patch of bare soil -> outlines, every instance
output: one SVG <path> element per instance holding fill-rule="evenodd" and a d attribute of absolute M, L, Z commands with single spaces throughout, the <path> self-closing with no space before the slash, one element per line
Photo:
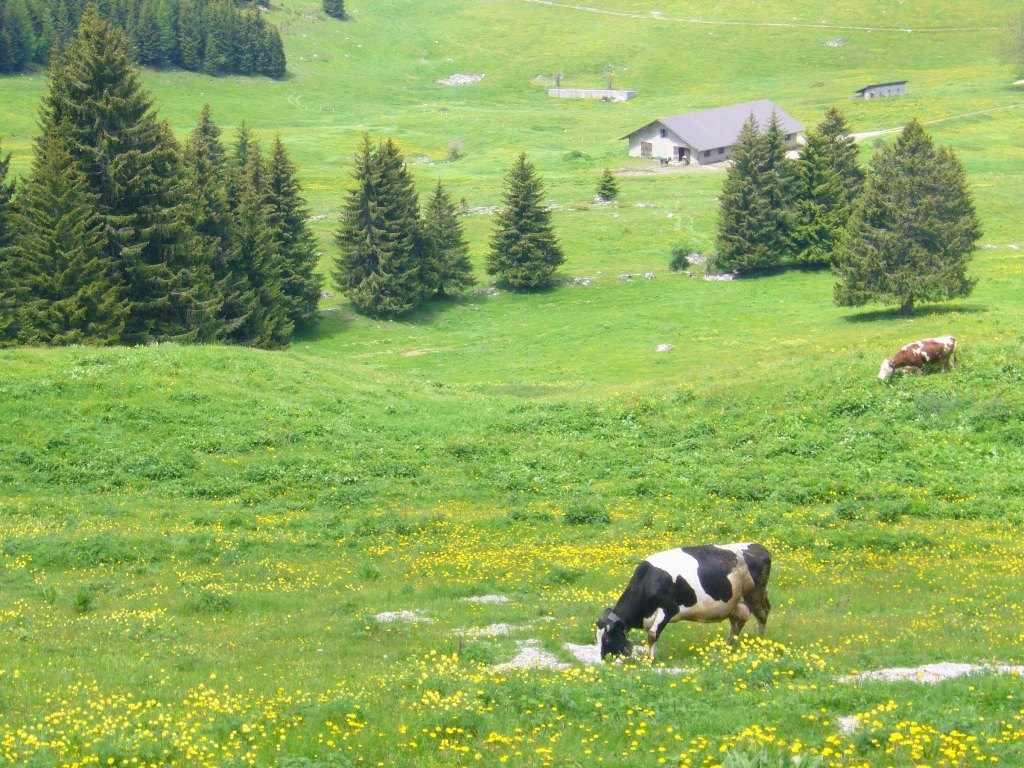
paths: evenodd
<path fill-rule="evenodd" d="M 710 165 L 672 163 L 663 166 L 653 160 L 650 166 L 621 168 L 614 173 L 618 176 L 645 176 L 657 174 L 673 174 L 720 172 L 727 170 L 728 163 L 721 163 Z"/>

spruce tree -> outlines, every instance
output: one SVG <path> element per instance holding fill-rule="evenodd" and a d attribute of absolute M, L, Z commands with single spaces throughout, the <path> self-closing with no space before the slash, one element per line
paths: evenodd
<path fill-rule="evenodd" d="M 857 158 L 858 152 L 842 114 L 834 108 L 830 108 L 821 124 L 808 132 L 797 168 L 796 199 L 793 232 L 795 259 L 800 263 L 823 266 L 832 262 L 832 253 L 851 213 L 853 204 L 860 191 L 864 175 Z"/>
<path fill-rule="evenodd" d="M 337 287 L 351 300 L 357 312 L 374 316 L 391 317 L 400 315 L 415 307 L 430 290 L 422 281 L 423 247 L 417 194 L 410 174 L 396 145 L 389 139 L 374 148 L 370 138 L 366 136 L 356 157 L 354 172 L 355 186 L 349 190 L 335 239 L 339 251 L 332 274 Z"/>
<path fill-rule="evenodd" d="M 96 212 L 97 200 L 67 149 L 53 134 L 44 134 L 36 143 L 32 173 L 19 194 L 14 217 L 15 241 L 6 271 L 17 339 L 20 343 L 61 345 L 72 344 L 112 344 L 120 340 L 130 308 L 117 280 L 115 267 L 105 251 L 103 222 Z"/>
<path fill-rule="evenodd" d="M 199 338 L 204 341 L 230 337 L 240 323 L 239 319 L 226 317 L 224 311 L 225 296 L 237 291 L 239 279 L 235 271 L 234 244 L 231 239 L 232 223 L 226 188 L 227 162 L 226 152 L 220 140 L 221 131 L 212 118 L 209 105 L 204 105 L 199 122 L 188 138 L 182 156 L 182 163 L 185 182 L 184 186 L 190 220 L 196 233 L 197 259 L 210 270 L 211 289 L 206 313 L 202 320 Z"/>
<path fill-rule="evenodd" d="M 326 14 L 331 17 L 342 20 L 346 19 L 344 0 L 323 0 L 323 9 Z"/>
<path fill-rule="evenodd" d="M 791 237 L 795 176 L 793 163 L 785 157 L 784 135 L 774 112 L 766 131 L 761 133 L 756 119 L 753 115 L 744 123 L 731 156 L 732 163 L 728 170 L 719 201 L 719 213 L 716 266 L 721 272 L 752 273 L 776 268 L 794 251 Z"/>
<path fill-rule="evenodd" d="M 552 226 L 550 212 L 544 205 L 542 180 L 537 176 L 534 165 L 527 160 L 525 153 L 521 153 L 506 175 L 503 194 L 503 207 L 497 216 L 496 229 L 491 241 L 491 248 L 486 261 L 487 273 L 500 277 L 512 290 L 530 290 L 546 287 L 552 284 L 555 271 L 566 260 Z"/>
<path fill-rule="evenodd" d="M 13 214 L 11 205 L 14 194 L 14 183 L 7 181 L 10 159 L 10 153 L 4 158 L 0 144 L 0 345 L 14 341 L 13 313 L 15 306 L 13 295 L 13 284 L 10 270 L 12 266 Z"/>
<path fill-rule="evenodd" d="M 976 282 L 966 276 L 966 269 L 981 232 L 962 164 L 948 147 L 935 148 L 931 138 L 917 120 L 908 123 L 895 143 L 880 150 L 872 159 L 867 180 L 836 251 L 836 270 L 835 302 L 841 306 L 860 306 L 870 302 L 895 302 L 903 315 L 912 315 L 917 302 L 942 300 L 969 295 Z"/>
<path fill-rule="evenodd" d="M 238 205 L 234 210 L 231 239 L 236 250 L 235 270 L 247 290 L 234 298 L 238 310 L 247 311 L 244 319 L 232 337 L 238 342 L 267 349 L 284 346 L 291 340 L 294 324 L 289 315 L 289 299 L 285 292 L 285 265 L 280 246 L 270 222 L 271 216 L 262 157 L 258 147 L 253 144 L 246 166 L 247 171 L 242 180 Z"/>
<path fill-rule="evenodd" d="M 610 170 L 606 168 L 599 179 L 596 189 L 597 196 L 600 201 L 607 202 L 615 199 L 619 193 L 619 188 L 617 180 Z"/>
<path fill-rule="evenodd" d="M 7 181 L 11 156 L 9 152 L 5 158 L 2 152 L 2 143 L 0 143 L 0 249 L 10 245 L 12 236 L 10 219 L 11 211 L 11 205 L 14 195 L 15 188 L 14 181 Z"/>
<path fill-rule="evenodd" d="M 455 207 L 442 182 L 438 182 L 424 209 L 424 238 L 426 253 L 424 261 L 428 265 L 424 279 L 425 284 L 432 286 L 435 293 L 441 296 L 455 296 L 477 283 L 472 274 L 473 268 L 468 255 L 469 247 L 465 240 L 461 224 L 456 213 Z"/>
<path fill-rule="evenodd" d="M 318 306 L 323 279 L 316 271 L 319 259 L 316 243 L 307 223 L 308 210 L 296 177 L 296 171 L 278 135 L 273 144 L 267 176 L 270 223 L 283 260 L 283 290 L 287 300 L 289 318 L 297 328 L 314 324 L 319 317 Z"/>
<path fill-rule="evenodd" d="M 756 119 L 752 114 L 744 124 L 731 154 L 731 164 L 727 172 L 719 202 L 716 268 L 724 272 L 748 272 L 776 265 L 780 262 L 780 254 L 773 252 L 763 235 L 776 226 L 776 216 L 768 196 L 764 194 L 764 146 Z"/>
<path fill-rule="evenodd" d="M 105 254 L 117 267 L 121 286 L 132 305 L 123 340 L 133 344 L 156 340 L 194 340 L 198 334 L 197 313 L 201 316 L 209 284 L 202 264 L 195 261 L 192 233 L 183 204 L 177 145 L 167 125 L 157 120 L 150 96 L 139 84 L 124 34 L 102 19 L 93 5 L 88 8 L 78 31 L 51 70 L 49 91 L 43 102 L 40 121 L 44 133 L 64 144 L 95 197 L 103 229 Z"/>

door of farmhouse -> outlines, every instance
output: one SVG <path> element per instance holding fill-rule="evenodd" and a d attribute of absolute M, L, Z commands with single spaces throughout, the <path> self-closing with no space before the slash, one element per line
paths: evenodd
<path fill-rule="evenodd" d="M 641 157 L 651 157 L 653 154 L 653 146 L 651 142 L 640 142 Z"/>

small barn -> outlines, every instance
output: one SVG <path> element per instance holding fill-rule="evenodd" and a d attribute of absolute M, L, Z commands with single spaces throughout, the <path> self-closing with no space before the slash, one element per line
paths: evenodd
<path fill-rule="evenodd" d="M 907 80 L 885 83 L 869 85 L 857 90 L 856 92 L 862 99 L 869 99 L 883 97 L 906 95 L 906 88 Z"/>
<path fill-rule="evenodd" d="M 629 156 L 658 158 L 663 161 L 686 164 L 693 163 L 704 165 L 722 162 L 728 159 L 744 123 L 753 115 L 763 131 L 770 125 L 772 113 L 776 115 L 783 132 L 786 147 L 794 148 L 798 137 L 805 127 L 767 98 L 703 111 L 669 116 L 654 121 L 621 138 L 629 140 Z"/>

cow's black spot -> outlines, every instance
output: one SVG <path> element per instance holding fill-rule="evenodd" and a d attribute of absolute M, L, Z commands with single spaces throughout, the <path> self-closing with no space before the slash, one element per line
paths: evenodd
<path fill-rule="evenodd" d="M 694 557 L 698 563 L 697 573 L 702 589 L 711 597 L 717 601 L 728 602 L 733 597 L 733 589 L 728 577 L 737 565 L 737 557 L 734 552 L 709 546 L 688 547 L 683 550 Z"/>
<path fill-rule="evenodd" d="M 755 584 L 762 586 L 766 586 L 771 565 L 771 556 L 767 549 L 757 543 L 751 543 L 743 553 L 744 560 Z"/>
<path fill-rule="evenodd" d="M 691 607 L 697 603 L 697 597 L 695 591 L 691 585 L 681 576 L 677 576 L 673 585 L 673 598 L 681 605 L 687 607 Z"/>

